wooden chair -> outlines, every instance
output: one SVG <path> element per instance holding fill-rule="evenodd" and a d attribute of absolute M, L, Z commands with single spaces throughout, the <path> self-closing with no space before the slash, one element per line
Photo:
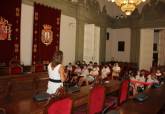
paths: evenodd
<path fill-rule="evenodd" d="M 85 113 L 89 114 L 92 114 L 101 113 L 103 109 L 104 105 L 105 93 L 105 89 L 104 87 L 100 85 L 96 85 L 91 91 L 89 95 L 89 101 L 88 105 L 84 105 L 77 108 L 74 112 L 74 114 L 87 114 Z"/>
<path fill-rule="evenodd" d="M 150 71 L 143 69 L 140 70 L 140 71 L 143 75 L 144 73 L 145 78 L 146 77 L 150 74 Z"/>
<path fill-rule="evenodd" d="M 124 80 L 121 85 L 120 92 L 119 91 L 119 96 L 118 97 L 108 96 L 106 99 L 106 104 L 105 102 L 106 107 L 104 109 L 103 114 L 109 110 L 110 109 L 114 109 L 123 104 L 128 98 L 129 84 L 129 80 Z"/>
<path fill-rule="evenodd" d="M 57 100 L 56 98 L 56 100 L 54 99 L 51 100 L 46 109 L 45 114 L 71 114 L 73 101 L 72 100 L 71 98 L 67 97 L 66 98 L 62 98 Z"/>
<path fill-rule="evenodd" d="M 13 75 L 16 74 L 20 74 L 24 71 L 23 70 L 22 66 L 18 65 L 13 66 L 9 67 L 9 74 Z"/>
<path fill-rule="evenodd" d="M 43 72 L 44 70 L 44 64 L 35 64 L 34 67 L 34 72 Z"/>
<path fill-rule="evenodd" d="M 118 104 L 119 105 L 123 104 L 127 99 L 128 97 L 129 84 L 129 80 L 124 80 L 122 83 L 120 93 Z"/>

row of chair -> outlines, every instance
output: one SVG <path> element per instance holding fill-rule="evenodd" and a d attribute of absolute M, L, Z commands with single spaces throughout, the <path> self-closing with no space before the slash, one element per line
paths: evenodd
<path fill-rule="evenodd" d="M 15 65 L 10 67 L 9 68 L 9 74 L 20 74 L 24 72 L 24 66 L 19 65 Z M 44 65 L 42 64 L 36 64 L 32 66 L 31 67 L 29 71 L 30 72 L 44 72 L 45 70 Z"/>
<path fill-rule="evenodd" d="M 106 98 L 105 90 L 104 86 L 100 85 L 98 85 L 94 86 L 90 92 L 88 100 L 88 104 L 85 104 L 79 107 L 78 107 L 72 111 L 73 100 L 69 97 L 64 98 L 57 101 L 51 102 L 48 106 L 47 110 L 46 111 L 47 114 L 71 114 L 73 111 L 73 114 L 103 114 L 109 110 L 109 109 L 113 109 L 119 106 L 124 103 L 127 99 L 128 98 L 129 82 L 128 80 L 124 80 L 121 85 L 120 93 L 118 97 L 107 96 Z"/>

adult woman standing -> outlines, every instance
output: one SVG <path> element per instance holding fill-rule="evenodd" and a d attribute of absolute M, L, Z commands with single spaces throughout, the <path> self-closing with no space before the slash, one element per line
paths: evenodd
<path fill-rule="evenodd" d="M 48 86 L 47 93 L 50 94 L 54 94 L 59 87 L 63 86 L 63 82 L 67 79 L 66 78 L 64 71 L 64 66 L 62 64 L 63 56 L 63 52 L 61 51 L 57 51 L 59 52 L 56 52 L 54 56 L 52 61 L 49 63 L 48 68 L 48 73 L 49 77 Z"/>

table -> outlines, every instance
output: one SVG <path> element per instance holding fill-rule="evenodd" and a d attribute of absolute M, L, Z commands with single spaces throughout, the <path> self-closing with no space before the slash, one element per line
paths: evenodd
<path fill-rule="evenodd" d="M 32 99 L 32 97 L 28 97 L 30 98 L 20 99 L 18 99 L 14 101 L 10 100 L 9 101 L 5 103 L 6 111 L 7 109 L 7 114 L 43 114 L 43 112 L 45 108 L 45 106 L 49 103 L 47 102 L 37 102 Z M 92 88 L 92 86 L 84 86 L 80 88 L 80 92 L 72 93 L 69 95 L 73 100 L 73 106 L 74 108 L 83 104 L 87 103 L 88 101 L 88 97 L 89 93 Z M 110 80 L 112 81 L 108 81 L 110 82 L 105 84 L 104 85 L 106 89 L 106 92 L 109 93 L 116 91 L 120 88 L 120 82 L 115 80 Z"/>
<path fill-rule="evenodd" d="M 138 102 L 134 100 L 133 99 L 129 100 L 121 106 L 119 110 L 119 114 L 157 114 L 160 110 L 165 104 L 165 85 L 163 85 L 159 88 L 151 88 L 145 91 L 144 93 L 149 97 L 146 101 L 140 102 Z"/>
<path fill-rule="evenodd" d="M 48 73 L 46 72 L 41 72 L 37 73 L 26 73 L 14 75 L 6 75 L 0 76 L 0 104 L 2 104 L 2 103 L 4 99 L 4 98 L 8 97 L 12 97 L 12 99 L 17 98 L 15 99 L 22 97 L 23 97 L 30 94 L 32 95 L 32 94 L 37 92 L 40 91 L 47 89 L 48 77 Z"/>

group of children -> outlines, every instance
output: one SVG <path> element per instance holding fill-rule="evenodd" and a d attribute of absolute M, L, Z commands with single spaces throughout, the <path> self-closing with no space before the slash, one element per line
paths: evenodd
<path fill-rule="evenodd" d="M 121 78 L 120 74 L 121 70 L 120 65 L 119 67 L 118 63 L 114 63 L 113 65 L 109 64 L 98 65 L 97 63 L 94 63 L 90 61 L 87 65 L 85 61 L 81 62 L 83 63 L 78 62 L 74 65 L 73 66 L 70 62 L 66 67 L 66 74 L 67 72 L 69 82 L 76 84 L 79 86 L 82 86 L 83 84 L 88 85 L 93 82 L 98 78 L 102 80 L 106 79 L 108 77 L 113 77 L 110 79 L 119 79 L 119 77 Z M 132 89 L 133 94 L 135 94 L 142 91 L 146 88 L 150 88 L 153 84 L 163 84 L 165 80 L 165 71 L 163 74 L 159 69 L 154 72 L 150 73 L 149 71 L 144 70 L 140 70 L 135 73 L 131 71 L 127 74 L 130 80 L 130 85 Z"/>
<path fill-rule="evenodd" d="M 134 95 L 135 94 L 139 92 L 142 92 L 145 88 L 149 88 L 153 86 L 155 84 L 159 84 L 159 85 L 164 83 L 164 73 L 163 75 L 159 69 L 154 73 L 151 73 L 147 71 L 143 70 L 139 71 L 138 70 L 136 74 L 135 74 L 131 72 L 129 74 L 130 82 L 130 86 L 132 87 L 132 91 Z"/>
<path fill-rule="evenodd" d="M 108 77 L 108 76 L 111 72 L 111 71 L 108 65 L 106 65 L 106 64 L 101 67 L 97 63 L 93 63 L 91 60 L 87 65 L 84 60 L 81 64 L 79 63 L 74 64 L 76 65 L 72 65 L 70 62 L 66 67 L 66 71 L 69 77 L 68 79 L 69 79 L 71 83 L 77 83 L 78 86 L 82 86 L 85 82 L 86 85 L 90 85 L 88 84 L 91 83 L 95 81 L 95 79 L 99 78 L 104 79 Z"/>

